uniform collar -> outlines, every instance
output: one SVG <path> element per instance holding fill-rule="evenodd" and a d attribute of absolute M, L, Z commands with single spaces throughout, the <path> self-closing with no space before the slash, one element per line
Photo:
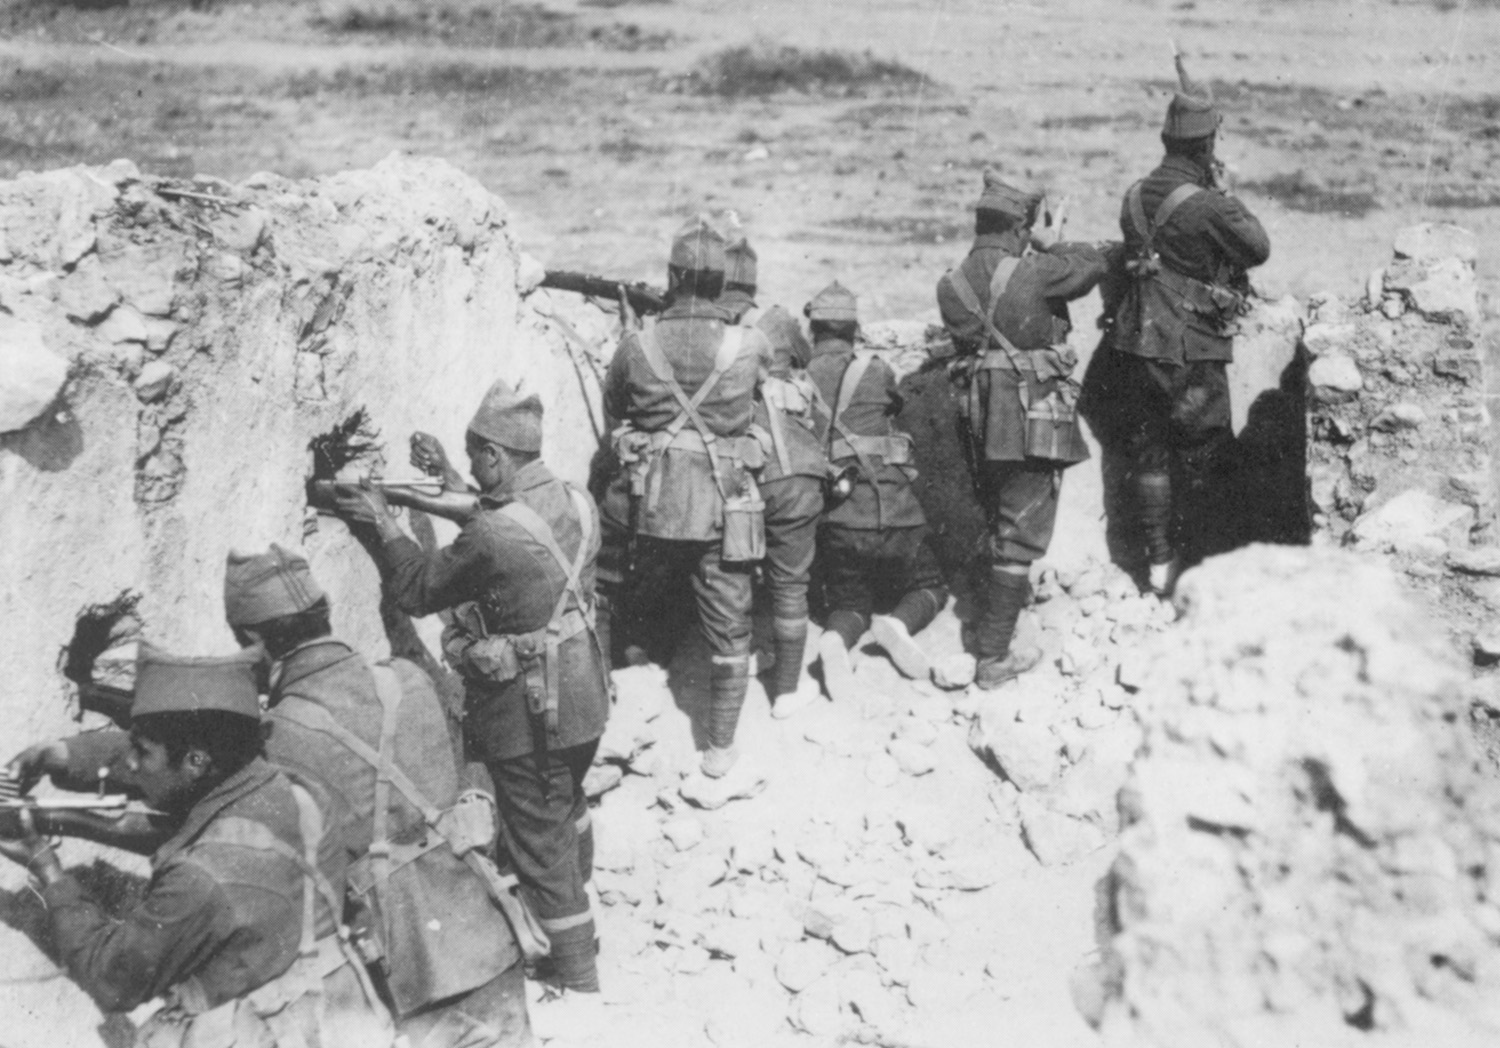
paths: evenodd
<path fill-rule="evenodd" d="M 1165 156 L 1160 166 L 1160 170 L 1174 174 L 1181 175 L 1185 180 L 1201 186 L 1205 184 L 1209 173 L 1207 167 L 1187 157 L 1169 154 Z"/>
<path fill-rule="evenodd" d="M 502 484 L 480 496 L 480 504 L 489 507 L 500 507 L 513 500 L 518 492 L 534 489 L 556 479 L 542 460 L 539 458 L 521 467 L 507 484 Z"/>
<path fill-rule="evenodd" d="M 842 353 L 854 353 L 854 344 L 850 341 L 838 338 L 826 337 L 813 344 L 813 356 L 834 355 Z"/>
<path fill-rule="evenodd" d="M 151 862 L 154 869 L 158 869 L 173 857 L 191 845 L 209 823 L 219 816 L 225 809 L 262 787 L 278 774 L 277 769 L 262 757 L 256 757 L 213 789 L 193 806 L 178 831 L 153 854 Z"/>
<path fill-rule="evenodd" d="M 757 305 L 753 297 L 740 290 L 732 290 L 724 293 L 717 301 L 717 305 L 724 310 L 732 321 L 738 323 Z"/>
<path fill-rule="evenodd" d="M 997 249 L 1008 255 L 1019 257 L 1024 253 L 1024 244 L 1018 231 L 1014 230 L 1007 230 L 1002 232 L 976 235 L 971 251 L 990 249 Z"/>
<path fill-rule="evenodd" d="M 675 300 L 660 316 L 661 320 L 678 319 L 702 319 L 717 320 L 727 323 L 731 322 L 731 315 L 729 311 L 717 303 L 708 299 L 687 296 Z"/>
<path fill-rule="evenodd" d="M 348 644 L 332 636 L 326 636 L 302 643 L 278 662 L 277 676 L 271 688 L 270 705 L 275 706 L 292 685 L 345 660 L 355 657 L 355 653 Z"/>

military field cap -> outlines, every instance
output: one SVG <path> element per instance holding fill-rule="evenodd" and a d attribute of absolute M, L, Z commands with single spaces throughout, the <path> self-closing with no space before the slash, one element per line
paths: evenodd
<path fill-rule="evenodd" d="M 274 543 L 264 553 L 246 554 L 231 550 L 227 557 L 224 582 L 225 618 L 232 627 L 253 626 L 310 609 L 326 596 L 313 577 L 307 559 Z"/>
<path fill-rule="evenodd" d="M 739 284 L 754 288 L 757 283 L 757 254 L 746 238 L 742 236 L 731 239 L 725 250 L 725 284 Z"/>
<path fill-rule="evenodd" d="M 1188 95 L 1177 92 L 1169 104 L 1162 132 L 1165 136 L 1180 139 L 1204 138 L 1215 133 L 1221 121 L 1221 117 L 1211 99 Z"/>
<path fill-rule="evenodd" d="M 975 210 L 991 210 L 1012 216 L 1024 222 L 1030 221 L 1043 198 L 1042 194 L 1021 189 L 1006 182 L 995 172 L 987 170 L 984 174 L 982 192 L 975 206 Z"/>
<path fill-rule="evenodd" d="M 468 431 L 483 439 L 516 451 L 537 452 L 541 451 L 543 407 L 536 393 L 521 397 L 504 379 L 498 379 L 489 389 L 468 427 Z"/>
<path fill-rule="evenodd" d="M 812 349 L 795 318 L 780 305 L 769 308 L 760 318 L 757 325 L 767 336 L 773 347 L 775 371 L 784 372 L 793 367 L 805 368 L 811 359 Z"/>
<path fill-rule="evenodd" d="M 705 217 L 700 215 L 690 220 L 676 232 L 672 242 L 669 260 L 671 265 L 687 270 L 717 272 L 723 272 L 725 268 L 725 242 L 723 236 L 708 221 Z"/>
<path fill-rule="evenodd" d="M 816 295 L 806 306 L 805 313 L 810 320 L 819 321 L 857 321 L 856 300 L 855 295 L 835 280 Z"/>
<path fill-rule="evenodd" d="M 247 649 L 229 656 L 193 657 L 175 655 L 143 641 L 139 644 L 134 697 L 131 709 L 132 718 L 152 714 L 204 711 L 219 711 L 259 719 L 260 713 L 256 669 L 264 654 L 257 648 Z"/>

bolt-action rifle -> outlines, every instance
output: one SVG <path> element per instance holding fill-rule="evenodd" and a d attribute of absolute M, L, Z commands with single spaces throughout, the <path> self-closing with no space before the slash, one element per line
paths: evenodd
<path fill-rule="evenodd" d="M 390 504 L 402 506 L 454 521 L 462 526 L 478 511 L 478 494 L 446 490 L 439 481 L 428 479 L 393 481 L 371 478 L 370 483 L 381 490 Z M 311 480 L 307 484 L 308 504 L 317 509 L 334 512 L 341 489 L 351 491 L 357 488 L 357 481 Z"/>
<path fill-rule="evenodd" d="M 668 300 L 665 292 L 642 282 L 627 282 L 571 271 L 547 270 L 540 286 L 568 291 L 587 296 L 613 300 L 623 296 L 636 315 L 644 315 L 660 313 L 667 308 Z"/>
<path fill-rule="evenodd" d="M 72 794 L 37 798 L 22 794 L 17 779 L 0 770 L 0 837 L 18 837 L 29 833 L 84 839 L 148 855 L 170 836 L 171 829 L 165 825 L 163 814 L 122 794 Z"/>

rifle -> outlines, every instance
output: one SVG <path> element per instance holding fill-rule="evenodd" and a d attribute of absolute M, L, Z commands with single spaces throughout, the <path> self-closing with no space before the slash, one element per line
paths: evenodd
<path fill-rule="evenodd" d="M 478 496 L 470 493 L 447 491 L 438 481 L 425 479 L 410 481 L 388 481 L 371 478 L 370 483 L 381 489 L 389 503 L 414 509 L 464 525 L 478 511 Z M 307 482 L 307 501 L 313 508 L 331 512 L 336 510 L 340 488 L 353 489 L 358 483 L 351 481 L 321 480 L 314 479 Z"/>
<path fill-rule="evenodd" d="M 0 836 L 15 837 L 28 833 L 84 839 L 148 855 L 170 836 L 170 829 L 162 825 L 163 814 L 123 795 L 101 795 L 81 794 L 35 798 L 19 793 L 20 782 L 0 770 Z"/>
<path fill-rule="evenodd" d="M 540 286 L 568 291 L 587 296 L 615 300 L 622 294 L 635 314 L 644 315 L 660 313 L 667 308 L 668 300 L 665 292 L 643 282 L 625 282 L 573 271 L 547 270 Z"/>

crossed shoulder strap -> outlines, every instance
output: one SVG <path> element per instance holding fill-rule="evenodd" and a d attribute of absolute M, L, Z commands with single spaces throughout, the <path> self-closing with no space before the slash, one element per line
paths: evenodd
<path fill-rule="evenodd" d="M 851 405 L 858 388 L 876 355 L 873 350 L 857 350 L 842 374 L 828 432 L 828 448 L 831 461 L 834 437 L 842 437 L 854 452 L 861 471 L 868 480 L 876 499 L 877 528 L 884 528 L 884 512 L 883 499 L 875 465 L 854 434 L 844 423 L 843 416 Z"/>
<path fill-rule="evenodd" d="M 742 346 L 746 328 L 726 324 L 712 371 L 690 399 L 677 381 L 674 370 L 657 343 L 654 325 L 646 325 L 637 335 L 646 360 L 655 375 L 669 388 L 682 410 L 668 427 L 668 431 L 675 436 L 686 424 L 691 423 L 701 436 L 710 460 L 715 483 L 721 499 L 727 499 L 716 443 L 716 436 L 703 420 L 698 408 L 734 363 Z"/>
<path fill-rule="evenodd" d="M 1202 187 L 1189 183 L 1183 183 L 1174 188 L 1163 200 L 1150 220 L 1146 216 L 1143 200 L 1143 182 L 1136 182 L 1127 193 L 1127 204 L 1132 224 L 1148 250 L 1154 250 L 1154 236 L 1185 201 L 1203 191 Z"/>

